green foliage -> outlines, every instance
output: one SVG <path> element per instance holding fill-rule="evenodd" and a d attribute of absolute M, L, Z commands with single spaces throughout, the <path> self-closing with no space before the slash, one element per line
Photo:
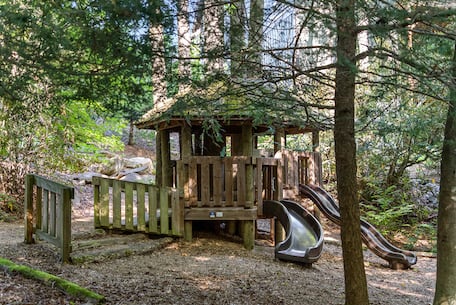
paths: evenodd
<path fill-rule="evenodd" d="M 105 126 L 109 121 L 107 117 L 123 117 L 131 121 L 137 119 L 151 103 L 151 89 L 149 68 L 151 51 L 148 45 L 147 31 L 141 30 L 146 27 L 154 11 L 141 1 L 99 1 L 95 3 L 83 1 L 75 1 L 64 3 L 53 1 L 40 2 L 23 0 L 1 3 L 0 26 L 2 39 L 5 43 L 0 51 L 0 83 L 0 126 L 0 158 L 35 164 L 39 167 L 61 168 L 79 163 L 73 159 L 76 152 L 87 151 L 92 152 L 104 148 L 120 148 L 120 142 L 114 137 L 105 137 L 101 125 L 93 122 L 103 116 Z"/>
<path fill-rule="evenodd" d="M 378 183 L 374 177 L 368 177 L 361 180 L 361 210 L 364 218 L 378 228 L 385 234 L 389 234 L 400 231 L 408 231 L 413 232 L 411 235 L 417 234 L 423 232 L 422 228 L 429 228 L 430 238 L 435 237 L 436 224 L 428 221 L 433 211 L 425 207 L 418 204 L 412 194 L 412 184 L 405 178 L 401 179 L 401 184 L 388 186 Z"/>
<path fill-rule="evenodd" d="M 21 207 L 21 206 L 14 197 L 8 194 L 4 193 L 0 193 L 0 222 L 3 221 L 7 221 L 12 220 L 15 218 L 11 216 L 13 215 L 17 215 L 18 213 L 18 208 Z"/>
<path fill-rule="evenodd" d="M 368 204 L 363 204 L 363 208 L 365 213 L 365 217 L 376 226 L 385 230 L 396 230 L 403 226 L 407 226 L 408 218 L 413 214 L 414 204 L 407 201 L 406 195 L 395 186 L 391 186 L 386 188 L 378 188 L 374 185 L 370 184 L 373 189 L 370 200 L 373 200 Z"/>

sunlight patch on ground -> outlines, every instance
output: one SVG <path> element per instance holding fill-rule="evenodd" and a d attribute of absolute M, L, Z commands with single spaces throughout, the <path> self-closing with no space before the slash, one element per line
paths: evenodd
<path fill-rule="evenodd" d="M 208 257 L 197 256 L 196 258 L 195 256 L 195 260 L 201 262 L 205 262 L 210 260 L 210 258 Z"/>

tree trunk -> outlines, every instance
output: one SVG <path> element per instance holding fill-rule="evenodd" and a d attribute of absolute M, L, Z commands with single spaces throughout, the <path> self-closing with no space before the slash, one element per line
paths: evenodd
<path fill-rule="evenodd" d="M 232 2 L 235 8 L 230 15 L 230 51 L 231 55 L 230 72 L 232 77 L 244 77 L 244 73 L 245 69 L 243 60 L 242 55 L 242 51 L 246 46 L 245 32 L 246 24 L 246 9 L 245 5 L 244 0 L 237 0 Z"/>
<path fill-rule="evenodd" d="M 264 4 L 264 0 L 250 0 L 250 11 L 249 32 L 249 36 L 248 49 L 251 53 L 249 57 L 247 65 L 248 77 L 253 79 L 258 77 L 262 72 L 261 51 L 262 47 L 263 37 Z"/>
<path fill-rule="evenodd" d="M 336 164 L 337 186 L 341 217 L 341 234 L 344 263 L 345 285 L 345 305 L 369 305 L 364 266 L 360 225 L 360 215 L 357 189 L 356 170 L 357 172 L 354 121 L 354 103 L 356 68 L 354 60 L 356 52 L 355 11 L 355 0 L 337 0 L 336 17 L 338 36 L 338 40 L 336 48 L 337 54 L 335 101 L 335 125 L 334 129 Z"/>
<path fill-rule="evenodd" d="M 181 90 L 185 85 L 189 83 L 190 75 L 190 55 L 191 35 L 189 23 L 189 12 L 188 14 L 189 0 L 178 0 L 177 5 L 178 3 L 178 54 L 180 58 L 178 67 L 179 73 L 179 85 Z"/>
<path fill-rule="evenodd" d="M 132 120 L 130 120 L 129 127 L 128 143 L 127 144 L 129 145 L 133 145 L 135 144 L 134 137 L 134 127 L 135 129 L 134 121 Z"/>
<path fill-rule="evenodd" d="M 206 67 L 208 74 L 220 74 L 223 70 L 224 37 L 224 29 L 223 31 L 224 19 L 223 4 L 215 0 L 205 0 L 205 8 L 203 17 L 204 29 L 204 44 L 205 56 L 207 56 Z"/>
<path fill-rule="evenodd" d="M 437 275 L 436 288 L 433 305 L 456 305 L 456 201 L 456 43 L 455 45 L 452 72 L 453 81 L 450 90 L 450 100 L 445 130 L 441 164 L 441 173 L 438 216 L 437 259 Z"/>
<path fill-rule="evenodd" d="M 164 53 L 165 55 L 164 38 L 164 29 L 162 23 L 162 13 L 161 9 L 162 1 L 150 1 L 151 5 L 153 5 L 156 12 L 156 20 L 153 20 L 149 29 L 149 33 L 151 41 L 153 51 L 155 54 L 153 58 L 152 67 L 152 75 L 153 91 L 154 107 L 159 108 L 165 107 L 165 103 L 167 92 L 167 85 L 165 76 L 166 70 L 165 60 Z"/>

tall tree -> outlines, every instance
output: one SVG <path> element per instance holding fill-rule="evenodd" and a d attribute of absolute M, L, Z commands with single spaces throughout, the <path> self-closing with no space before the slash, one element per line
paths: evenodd
<path fill-rule="evenodd" d="M 357 184 L 357 174 L 356 151 L 354 121 L 355 111 L 355 93 L 356 67 L 357 31 L 354 0 L 337 0 L 336 5 L 336 16 L 337 34 L 336 57 L 337 55 L 335 86 L 335 122 L 334 129 L 337 187 L 341 217 L 341 234 L 344 262 L 345 288 L 345 305 L 368 305 L 367 284 L 364 267 L 360 226 L 360 215 Z"/>
<path fill-rule="evenodd" d="M 445 129 L 443 149 L 442 152 L 439 203 L 438 222 L 437 261 L 437 278 L 435 295 L 433 305 L 456 305 L 456 39 L 454 39 L 455 43 L 453 60 L 451 70 L 448 111 Z"/>
<path fill-rule="evenodd" d="M 218 74 L 223 71 L 224 59 L 224 10 L 223 3 L 217 0 L 205 0 L 204 4 L 205 6 L 205 10 L 203 15 L 204 37 L 203 47 L 206 65 L 205 64 L 208 74 Z"/>

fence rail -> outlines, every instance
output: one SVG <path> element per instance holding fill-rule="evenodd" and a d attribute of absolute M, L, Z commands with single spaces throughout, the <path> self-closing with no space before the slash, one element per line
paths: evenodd
<path fill-rule="evenodd" d="M 250 208 L 254 206 L 253 198 L 248 198 L 246 194 L 253 193 L 253 179 L 247 175 L 253 175 L 253 167 L 252 158 L 244 157 L 230 157 L 224 158 L 203 156 L 205 157 L 191 157 L 177 162 L 178 176 L 178 184 L 183 190 L 184 203 L 185 207 L 237 207 Z"/>
<path fill-rule="evenodd" d="M 158 187 L 154 185 L 135 182 L 131 182 L 99 177 L 93 177 L 92 182 L 94 189 L 94 223 L 96 228 L 116 229 L 130 231 L 142 232 L 154 234 L 163 234 L 179 236 L 183 236 L 183 207 L 181 208 L 179 200 L 179 193 L 175 188 L 165 187 Z"/>
<path fill-rule="evenodd" d="M 37 175 L 33 174 L 26 175 L 25 214 L 26 225 L 25 228 L 25 243 L 34 243 L 33 235 L 54 245 L 60 249 L 62 262 L 67 262 L 70 260 L 71 244 L 71 201 L 74 196 L 74 189 L 70 187 Z"/>

